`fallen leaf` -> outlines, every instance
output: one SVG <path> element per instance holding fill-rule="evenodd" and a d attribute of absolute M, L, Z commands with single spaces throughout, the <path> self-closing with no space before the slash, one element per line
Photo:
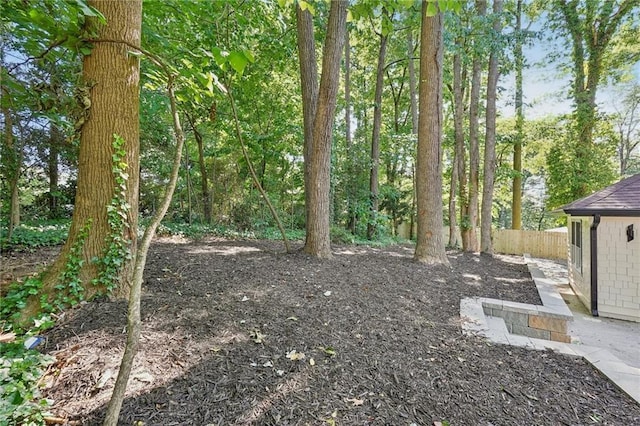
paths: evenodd
<path fill-rule="evenodd" d="M 324 294 L 324 296 L 328 297 L 331 296 L 332 292 L 330 291 L 326 291 Z"/>
<path fill-rule="evenodd" d="M 152 383 L 154 379 L 152 375 L 149 373 L 145 371 L 143 371 L 133 376 L 133 378 L 139 381 L 143 382 Z"/>
<path fill-rule="evenodd" d="M 96 389 L 102 389 L 113 375 L 113 371 L 110 369 L 106 369 L 103 373 L 98 381 L 95 386 Z"/>
<path fill-rule="evenodd" d="M 244 297 L 240 300 L 243 302 L 245 302 L 249 300 L 250 299 L 246 296 L 242 296 Z"/>
<path fill-rule="evenodd" d="M 309 363 L 311 366 L 315 366 L 315 364 L 316 364 L 314 359 L 312 358 L 309 359 Z"/>
<path fill-rule="evenodd" d="M 276 374 L 279 376 L 283 376 L 284 374 L 284 370 L 276 370 Z"/>
<path fill-rule="evenodd" d="M 345 399 L 346 402 L 350 402 L 354 405 L 352 406 L 362 406 L 364 402 L 364 400 L 356 398 L 349 398 Z"/>
<path fill-rule="evenodd" d="M 273 363 L 270 361 L 268 361 L 266 362 L 261 366 L 268 368 L 269 367 L 273 367 Z"/>
<path fill-rule="evenodd" d="M 464 362 L 467 360 L 463 359 L 465 358 L 459 357 L 457 358 L 459 362 Z"/>
<path fill-rule="evenodd" d="M 289 351 L 286 355 L 287 358 L 293 361 L 301 360 L 305 359 L 305 354 L 296 352 L 296 350 Z"/>
<path fill-rule="evenodd" d="M 287 318 L 287 320 L 296 321 L 298 321 L 298 318 L 294 316 L 291 316 Z"/>

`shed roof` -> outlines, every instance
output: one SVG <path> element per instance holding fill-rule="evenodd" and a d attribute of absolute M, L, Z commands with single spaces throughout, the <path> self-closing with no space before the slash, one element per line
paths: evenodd
<path fill-rule="evenodd" d="M 575 201 L 563 207 L 565 213 L 576 216 L 590 216 L 598 214 L 605 216 L 640 216 L 640 173 L 629 177 L 595 193 Z"/>

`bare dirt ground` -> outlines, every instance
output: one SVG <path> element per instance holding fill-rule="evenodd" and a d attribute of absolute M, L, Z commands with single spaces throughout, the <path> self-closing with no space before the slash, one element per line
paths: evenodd
<path fill-rule="evenodd" d="M 491 344 L 483 339 L 461 335 L 459 299 L 473 295 L 529 303 L 541 303 L 522 258 L 505 256 L 491 257 L 449 252 L 451 268 L 420 265 L 412 260 L 413 247 L 399 246 L 382 249 L 344 246 L 334 247 L 334 259 L 320 262 L 301 253 L 283 254 L 280 243 L 210 239 L 197 242 L 157 240 L 150 251 L 142 302 L 143 328 L 141 345 L 121 415 L 121 424 L 170 425 L 433 425 L 438 423 L 456 425 L 640 425 L 640 406 L 581 358 Z M 46 380 L 46 397 L 55 400 L 51 413 L 79 424 L 99 424 L 111 392 L 124 344 L 125 306 L 124 302 L 94 301 L 66 314 L 62 322 L 48 333 L 44 350 L 58 357 Z"/>

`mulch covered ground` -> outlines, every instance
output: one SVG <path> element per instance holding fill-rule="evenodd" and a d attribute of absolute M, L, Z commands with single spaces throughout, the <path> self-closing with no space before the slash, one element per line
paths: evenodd
<path fill-rule="evenodd" d="M 490 257 L 450 252 L 451 268 L 420 265 L 412 260 L 412 246 L 384 248 L 335 247 L 333 260 L 317 261 L 299 252 L 283 255 L 280 243 L 210 239 L 196 242 L 157 240 L 149 256 L 142 304 L 143 322 L 142 342 L 120 418 L 124 426 L 141 420 L 146 425 L 428 425 L 447 422 L 451 425 L 640 425 L 640 407 L 581 358 L 492 344 L 479 338 L 462 335 L 458 305 L 463 297 L 477 296 L 541 304 L 522 258 L 505 256 Z M 99 424 L 112 389 L 124 344 L 125 303 L 99 300 L 67 313 L 62 323 L 48 333 L 45 350 L 59 359 L 47 380 L 46 396 L 55 400 L 52 414 L 84 424 Z"/>

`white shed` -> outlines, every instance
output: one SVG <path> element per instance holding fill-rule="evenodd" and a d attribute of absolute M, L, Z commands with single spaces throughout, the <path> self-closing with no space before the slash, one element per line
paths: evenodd
<path fill-rule="evenodd" d="M 570 285 L 583 303 L 590 309 L 592 315 L 635 321 L 640 322 L 640 234 L 640 173 L 563 207 L 564 212 L 568 214 L 568 264 Z"/>

